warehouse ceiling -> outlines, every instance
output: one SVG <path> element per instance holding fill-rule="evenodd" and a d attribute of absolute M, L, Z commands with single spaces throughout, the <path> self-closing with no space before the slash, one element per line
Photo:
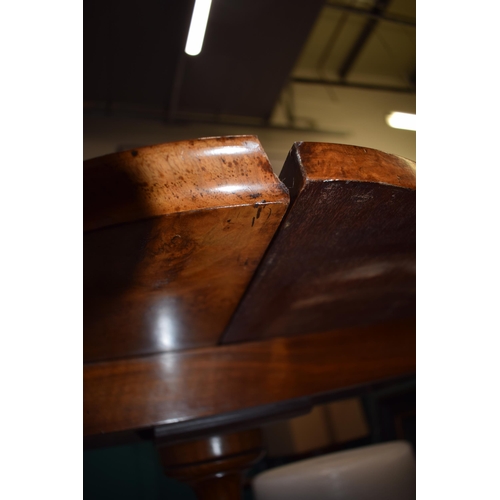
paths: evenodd
<path fill-rule="evenodd" d="M 300 120 L 297 100 L 299 95 L 319 95 L 335 101 L 344 89 L 365 90 L 369 93 L 414 95 L 416 78 L 415 47 L 415 0 L 213 0 L 202 53 L 193 57 L 183 53 L 194 4 L 194 0 L 143 0 L 139 3 L 128 0 L 84 0 L 84 109 L 109 113 L 127 111 L 158 116 L 168 121 L 204 121 L 228 123 L 275 124 L 292 128 L 320 128 L 326 125 Z"/>

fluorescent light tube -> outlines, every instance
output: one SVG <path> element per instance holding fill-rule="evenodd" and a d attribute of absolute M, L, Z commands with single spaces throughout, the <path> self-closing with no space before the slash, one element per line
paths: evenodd
<path fill-rule="evenodd" d="M 386 120 L 387 124 L 393 128 L 416 131 L 416 114 L 405 113 L 399 112 L 393 112 L 386 116 Z"/>
<path fill-rule="evenodd" d="M 189 55 L 194 56 L 198 55 L 201 51 L 204 39 L 207 24 L 212 0 L 196 0 L 193 11 L 192 17 L 185 49 L 185 52 Z"/>

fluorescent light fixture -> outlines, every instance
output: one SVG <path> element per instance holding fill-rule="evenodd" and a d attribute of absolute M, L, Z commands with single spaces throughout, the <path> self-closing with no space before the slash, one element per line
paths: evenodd
<path fill-rule="evenodd" d="M 212 0 L 196 0 L 193 11 L 192 17 L 185 49 L 185 52 L 189 55 L 194 56 L 198 55 L 201 51 L 204 39 L 207 24 Z"/>
<path fill-rule="evenodd" d="M 405 113 L 399 112 L 393 112 L 386 116 L 386 121 L 389 126 L 393 128 L 401 129 L 406 130 L 416 131 L 416 114 Z"/>

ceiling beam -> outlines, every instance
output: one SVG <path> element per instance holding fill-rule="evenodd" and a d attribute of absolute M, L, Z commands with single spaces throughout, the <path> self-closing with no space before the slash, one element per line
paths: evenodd
<path fill-rule="evenodd" d="M 377 13 L 370 10 L 361 9 L 333 2 L 327 2 L 326 6 L 334 9 L 352 14 L 376 19 L 381 20 L 388 22 L 402 25 L 412 27 L 416 27 L 416 20 L 399 16 L 393 16 L 385 14 Z"/>
<path fill-rule="evenodd" d="M 388 86 L 372 84 L 355 83 L 342 80 L 333 81 L 331 80 L 321 79 L 305 78 L 295 77 L 290 80 L 293 83 L 320 85 L 335 86 L 349 88 L 353 88 L 365 90 L 372 90 L 392 92 L 400 93 L 415 94 L 416 92 L 415 87 L 406 87 Z"/>
<path fill-rule="evenodd" d="M 347 75 L 354 65 L 358 57 L 374 30 L 378 24 L 379 20 L 375 18 L 369 18 L 367 21 L 359 36 L 354 43 L 350 51 L 341 66 L 339 72 L 339 76 L 341 80 L 346 79 Z M 370 10 L 374 14 L 378 14 L 383 15 L 385 10 L 391 0 L 376 0 L 375 6 Z"/>

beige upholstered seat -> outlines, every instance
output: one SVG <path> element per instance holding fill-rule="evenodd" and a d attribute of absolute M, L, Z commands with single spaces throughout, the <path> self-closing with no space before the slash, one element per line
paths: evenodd
<path fill-rule="evenodd" d="M 297 462 L 261 473 L 252 481 L 256 500 L 309 500 L 410 500 L 416 498 L 416 472 L 414 455 L 411 447 L 406 441 L 395 441 L 326 455 Z"/>

